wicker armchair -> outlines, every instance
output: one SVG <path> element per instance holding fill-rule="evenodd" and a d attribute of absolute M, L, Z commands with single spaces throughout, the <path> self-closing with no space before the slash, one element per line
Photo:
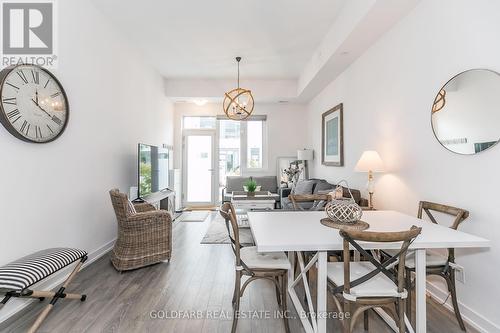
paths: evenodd
<path fill-rule="evenodd" d="M 111 254 L 111 261 L 115 268 L 119 271 L 135 269 L 153 264 L 170 259 L 172 248 L 172 237 L 171 233 L 172 225 L 172 220 L 169 212 L 162 210 L 157 210 L 151 205 L 147 203 L 132 204 L 124 193 L 120 193 L 118 189 L 114 189 L 109 192 L 118 223 L 118 234 L 117 239 Z"/>

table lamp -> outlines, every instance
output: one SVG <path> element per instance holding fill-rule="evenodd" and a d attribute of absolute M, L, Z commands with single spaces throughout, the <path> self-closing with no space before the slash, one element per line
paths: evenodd
<path fill-rule="evenodd" d="M 305 179 L 309 179 L 309 175 L 307 161 L 309 161 L 313 160 L 313 150 L 311 149 L 304 149 L 300 150 L 297 150 L 297 160 L 301 160 L 304 161 L 304 165 Z"/>
<path fill-rule="evenodd" d="M 373 210 L 373 201 L 374 187 L 373 180 L 374 178 L 373 173 L 378 172 L 384 172 L 384 166 L 382 161 L 377 151 L 365 151 L 361 156 L 355 167 L 355 172 L 368 172 L 368 180 L 367 187 L 369 194 L 369 208 Z"/>

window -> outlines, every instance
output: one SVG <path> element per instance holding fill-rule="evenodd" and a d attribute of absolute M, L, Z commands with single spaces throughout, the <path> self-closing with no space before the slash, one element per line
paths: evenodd
<path fill-rule="evenodd" d="M 226 176 L 236 176 L 240 175 L 240 123 L 235 121 L 227 120 L 219 120 L 219 177 L 223 184 L 221 185 L 225 185 Z"/>
<path fill-rule="evenodd" d="M 221 186 L 225 186 L 226 176 L 245 175 L 245 171 L 256 171 L 267 167 L 266 160 L 266 116 L 252 116 L 251 120 L 241 121 L 228 120 L 225 116 L 218 116 L 219 154 L 219 181 Z"/>
<path fill-rule="evenodd" d="M 197 116 L 186 116 L 184 117 L 183 118 L 183 128 L 186 129 L 215 129 L 216 127 L 216 119 L 215 117 Z"/>
<path fill-rule="evenodd" d="M 259 120 L 255 121 L 251 120 L 246 122 L 247 129 L 246 130 L 247 135 L 246 139 L 247 153 L 247 168 L 252 169 L 258 169 L 263 168 L 263 131 L 264 121 Z"/>

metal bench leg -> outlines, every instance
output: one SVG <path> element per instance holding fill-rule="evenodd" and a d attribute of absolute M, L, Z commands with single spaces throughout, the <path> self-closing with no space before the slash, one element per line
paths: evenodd
<path fill-rule="evenodd" d="M 7 293 L 0 303 L 0 309 L 7 303 L 12 296 L 11 292 Z"/>

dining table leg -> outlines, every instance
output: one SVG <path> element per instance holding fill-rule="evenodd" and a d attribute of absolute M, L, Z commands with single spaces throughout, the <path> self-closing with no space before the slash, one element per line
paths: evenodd
<path fill-rule="evenodd" d="M 288 251 L 288 257 L 290 264 L 290 268 L 288 271 L 288 282 L 291 283 L 295 280 L 295 256 L 299 253 L 290 251 L 289 253 Z M 288 289 L 288 286 L 287 287 Z"/>
<path fill-rule="evenodd" d="M 316 313 L 317 317 L 317 325 L 318 333 L 326 333 L 327 315 L 327 251 L 318 251 L 317 270 L 317 309 Z"/>
<path fill-rule="evenodd" d="M 415 260 L 416 265 L 415 270 L 416 277 L 415 281 L 416 305 L 416 333 L 426 333 L 426 267 L 426 249 L 416 249 Z"/>

